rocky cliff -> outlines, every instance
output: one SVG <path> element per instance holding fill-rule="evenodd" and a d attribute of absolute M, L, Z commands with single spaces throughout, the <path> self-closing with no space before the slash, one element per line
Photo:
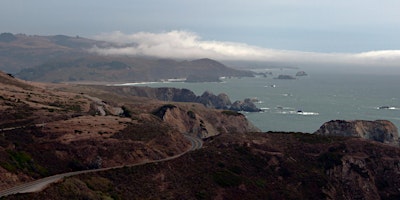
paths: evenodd
<path fill-rule="evenodd" d="M 399 146 L 399 137 L 397 128 L 394 124 L 389 121 L 385 120 L 378 120 L 374 121 L 358 120 L 349 121 L 343 120 L 333 120 L 323 124 L 320 129 L 315 132 L 317 134 L 324 135 L 347 136 L 352 136 L 359 137 L 372 140 L 379 142 L 397 146 Z"/>
<path fill-rule="evenodd" d="M 206 91 L 201 96 L 197 97 L 195 101 L 193 102 L 197 102 L 202 104 L 209 108 L 224 109 L 229 109 L 231 105 L 231 102 L 227 94 L 223 93 L 217 94 L 219 95 L 214 95 L 212 92 Z"/>
<path fill-rule="evenodd" d="M 256 107 L 256 106 L 250 98 L 247 98 L 243 101 L 235 101 L 230 108 L 232 110 L 238 111 L 255 112 L 259 112 L 262 110 Z"/>
<path fill-rule="evenodd" d="M 224 93 L 221 93 L 217 95 L 213 94 L 212 92 L 206 91 L 200 96 L 196 96 L 196 94 L 190 90 L 186 89 L 170 88 L 162 88 L 140 87 L 128 87 L 116 86 L 112 87 L 96 86 L 99 88 L 113 92 L 122 95 L 136 96 L 150 98 L 168 102 L 172 101 L 177 102 L 191 102 L 200 103 L 209 108 L 221 109 L 238 111 L 255 112 L 259 112 L 260 110 L 252 101 L 251 99 L 246 99 L 242 101 L 236 101 L 233 105 L 228 95 Z"/>
<path fill-rule="evenodd" d="M 249 122 L 244 115 L 241 114 L 234 111 L 227 111 L 211 110 L 199 104 L 187 105 L 181 104 L 177 105 L 167 104 L 154 111 L 153 114 L 157 116 L 166 123 L 173 127 L 181 133 L 193 135 L 202 138 L 207 138 L 221 134 L 232 133 L 237 133 L 260 132 L 260 130 Z"/>

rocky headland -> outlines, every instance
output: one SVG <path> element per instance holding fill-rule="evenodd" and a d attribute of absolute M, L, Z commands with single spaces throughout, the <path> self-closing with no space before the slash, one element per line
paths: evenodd
<path fill-rule="evenodd" d="M 398 130 L 396 126 L 392 123 L 390 121 L 384 120 L 369 121 L 365 120 L 351 120 L 353 121 L 345 120 L 333 120 L 323 124 L 320 129 L 315 132 L 315 134 L 333 136 L 346 136 L 359 137 L 379 142 L 396 146 L 400 146 L 399 139 Z"/>
<path fill-rule="evenodd" d="M 262 109 L 257 108 L 253 101 L 249 98 L 242 100 L 238 100 L 232 103 L 228 95 L 224 93 L 216 95 L 209 91 L 205 91 L 202 95 L 198 96 L 192 91 L 187 89 L 170 88 L 166 88 L 136 87 L 128 86 L 130 87 L 118 86 L 92 86 L 106 90 L 121 95 L 136 96 L 156 99 L 168 102 L 172 101 L 177 102 L 191 102 L 200 103 L 204 105 L 205 107 L 218 109 L 238 111 L 253 112 L 258 112 Z"/>
<path fill-rule="evenodd" d="M 301 71 L 297 72 L 295 76 L 308 76 L 308 74 L 304 71 Z"/>

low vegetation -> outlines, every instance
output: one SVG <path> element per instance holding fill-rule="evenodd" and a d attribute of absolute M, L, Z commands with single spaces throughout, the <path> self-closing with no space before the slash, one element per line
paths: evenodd
<path fill-rule="evenodd" d="M 23 151 L 17 151 L 9 150 L 7 151 L 8 155 L 8 159 L 5 161 L 0 162 L 0 166 L 9 171 L 15 173 L 22 172 L 30 175 L 34 177 L 42 177 L 48 175 L 48 173 L 46 169 L 35 162 L 33 158 L 27 153 Z"/>
<path fill-rule="evenodd" d="M 360 195 L 366 198 L 379 196 L 388 199 L 394 199 L 400 195 L 393 186 L 400 183 L 395 171 L 391 171 L 390 185 L 381 181 L 375 182 L 373 177 L 380 177 L 389 171 L 384 170 L 395 166 L 381 163 L 384 159 L 399 159 L 400 150 L 393 147 L 368 143 L 373 147 L 368 151 L 361 146 L 366 142 L 358 139 L 338 139 L 334 137 L 329 137 L 325 140 L 319 139 L 304 143 L 298 140 L 309 140 L 309 134 L 292 133 L 242 134 L 216 136 L 207 140 L 205 148 L 185 155 L 177 159 L 161 163 L 144 165 L 132 168 L 125 168 L 93 174 L 88 174 L 66 179 L 65 181 L 50 188 L 41 193 L 25 195 L 13 199 L 33 198 L 38 199 L 44 197 L 62 199 L 70 198 L 72 193 L 74 198 L 96 199 L 100 198 L 129 199 L 214 199 L 218 197 L 226 199 L 306 199 L 349 198 Z M 356 164 L 366 160 L 356 156 L 360 154 L 371 155 L 368 159 L 374 158 L 374 162 L 368 161 L 366 166 Z M 379 195 L 372 190 L 366 191 L 364 187 L 371 184 L 375 187 L 379 187 Z M 347 162 L 352 162 L 345 177 L 342 173 Z M 372 158 L 373 152 L 381 156 Z M 358 186 L 357 181 L 364 182 Z"/>

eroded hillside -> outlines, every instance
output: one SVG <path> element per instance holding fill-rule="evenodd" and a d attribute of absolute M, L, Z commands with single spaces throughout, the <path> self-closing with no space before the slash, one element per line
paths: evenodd
<path fill-rule="evenodd" d="M 185 139 L 183 133 L 202 136 L 215 135 L 225 131 L 240 127 L 236 132 L 244 132 L 252 127 L 244 117 L 224 114 L 218 110 L 210 110 L 199 104 L 166 102 L 133 96 L 122 96 L 88 86 L 39 84 L 19 80 L 7 74 L 0 73 L 0 82 L 1 86 L 0 97 L 0 189 L 4 189 L 18 184 L 54 174 L 72 171 L 117 166 L 136 163 L 146 160 L 155 160 L 179 154 L 187 150 L 190 146 L 190 142 Z M 173 105 L 172 109 L 165 112 L 165 116 L 158 115 L 158 111 L 167 105 Z M 183 113 L 181 117 L 170 119 L 169 114 L 178 112 Z"/>

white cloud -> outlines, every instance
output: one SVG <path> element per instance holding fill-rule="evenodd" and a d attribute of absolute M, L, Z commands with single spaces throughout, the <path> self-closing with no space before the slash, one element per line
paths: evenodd
<path fill-rule="evenodd" d="M 125 34 L 119 31 L 95 36 L 94 39 L 112 42 L 121 46 L 119 47 L 102 48 L 96 47 L 89 50 L 92 52 L 104 55 L 129 55 L 134 56 L 141 55 L 168 58 L 184 59 L 209 58 L 220 60 L 241 60 L 264 61 L 282 62 L 291 63 L 311 63 L 316 64 L 320 63 L 331 64 L 352 64 L 372 66 L 396 66 L 400 61 L 400 50 L 393 50 L 375 51 L 356 53 L 327 53 L 307 52 L 282 50 L 263 48 L 242 43 L 203 40 L 200 36 L 195 33 L 186 31 L 179 31 L 174 31 L 158 33 L 141 32 L 133 34 Z"/>

